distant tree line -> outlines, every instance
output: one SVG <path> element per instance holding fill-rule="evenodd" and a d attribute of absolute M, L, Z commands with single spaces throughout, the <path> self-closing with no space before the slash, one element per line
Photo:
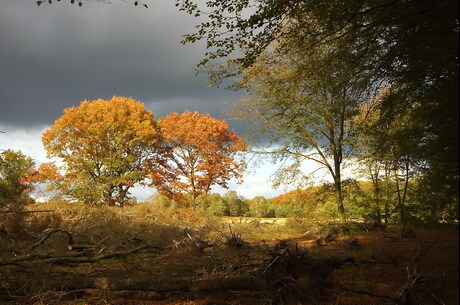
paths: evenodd
<path fill-rule="evenodd" d="M 234 191 L 229 191 L 223 195 L 212 193 L 208 194 L 197 207 L 205 210 L 208 216 L 214 217 L 230 216 L 239 217 L 276 218 L 297 218 L 315 221 L 328 221 L 339 220 L 339 215 L 336 208 L 334 186 L 333 184 L 323 184 L 293 191 L 271 198 L 259 196 L 249 199 L 239 195 Z M 344 182 L 344 205 L 348 213 L 348 221 L 366 222 L 375 226 L 387 226 L 391 224 L 400 223 L 400 212 L 397 192 L 394 183 L 382 183 L 381 188 L 382 194 L 379 199 L 381 206 L 380 216 L 382 221 L 379 223 L 375 202 L 375 189 L 372 181 L 360 181 L 350 179 Z M 440 222 L 447 223 L 454 223 L 459 220 L 455 205 L 451 205 L 447 208 L 434 219 L 430 209 L 426 209 L 426 203 L 417 191 L 417 181 L 411 181 L 406 201 L 406 224 L 427 224 Z M 181 203 L 158 193 L 148 198 L 144 203 L 152 204 L 164 208 L 179 209 L 184 207 Z"/>

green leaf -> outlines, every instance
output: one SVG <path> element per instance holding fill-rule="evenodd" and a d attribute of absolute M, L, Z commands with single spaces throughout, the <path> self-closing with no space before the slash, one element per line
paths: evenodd
<path fill-rule="evenodd" d="M 71 0 L 71 2 L 70 0 L 71 4 L 74 4 L 75 0 Z"/>
<path fill-rule="evenodd" d="M 138 6 L 138 1 L 135 1 L 134 4 L 136 6 Z"/>
<path fill-rule="evenodd" d="M 38 7 L 39 6 L 41 5 L 43 1 L 38 1 L 36 2 Z"/>
<path fill-rule="evenodd" d="M 79 7 L 80 7 L 84 4 L 81 2 L 78 3 Z"/>

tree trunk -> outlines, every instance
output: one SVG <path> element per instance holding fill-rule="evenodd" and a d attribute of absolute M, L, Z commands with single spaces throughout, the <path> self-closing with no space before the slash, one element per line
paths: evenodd
<path fill-rule="evenodd" d="M 404 204 L 401 193 L 402 191 L 400 187 L 399 176 L 397 172 L 395 174 L 395 182 L 397 194 L 398 202 L 398 207 L 400 215 L 400 222 L 403 226 L 405 223 L 405 211 Z"/>
<path fill-rule="evenodd" d="M 386 161 L 385 164 L 385 195 L 384 212 L 385 210 L 384 222 L 387 227 L 389 220 L 390 206 L 389 208 L 390 196 L 390 171 L 388 167 L 388 163 Z"/>
<path fill-rule="evenodd" d="M 334 179 L 334 187 L 336 198 L 336 203 L 338 210 L 338 214 L 341 224 L 345 225 L 347 222 L 345 211 L 343 203 L 342 181 L 341 178 L 341 159 L 342 157 L 340 152 L 336 151 L 334 153 L 334 171 L 332 175 Z M 335 145 L 332 146 L 335 148 Z"/>
<path fill-rule="evenodd" d="M 381 224 L 381 220 L 380 203 L 380 190 L 379 179 L 377 176 L 374 182 L 374 195 L 375 199 L 374 216 L 379 225 Z"/>
<path fill-rule="evenodd" d="M 342 184 L 340 178 L 340 172 L 338 176 L 337 174 L 334 182 L 334 186 L 336 198 L 336 202 L 338 210 L 339 219 L 342 224 L 346 224 L 347 221 L 346 218 L 345 210 L 343 205 L 343 201 Z"/>

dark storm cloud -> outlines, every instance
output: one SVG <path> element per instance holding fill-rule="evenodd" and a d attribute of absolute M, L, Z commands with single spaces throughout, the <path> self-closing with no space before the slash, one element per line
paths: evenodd
<path fill-rule="evenodd" d="M 114 95 L 131 96 L 146 103 L 147 107 L 160 117 L 172 111 L 194 110 L 222 117 L 223 100 L 233 101 L 238 95 L 220 89 L 208 88 L 203 76 L 195 77 L 194 68 L 204 53 L 203 45 L 180 45 L 181 35 L 193 31 L 193 27 L 198 21 L 186 14 L 177 11 L 172 0 L 155 0 L 147 10 L 122 1 L 113 1 L 112 6 L 94 1 L 85 2 L 82 8 L 63 2 L 37 7 L 34 1 L 5 0 L 0 6 L 0 124 L 22 127 L 50 124 L 61 115 L 64 108 L 77 105 L 84 99 L 110 98 Z M 232 127 L 239 128 L 234 122 Z"/>

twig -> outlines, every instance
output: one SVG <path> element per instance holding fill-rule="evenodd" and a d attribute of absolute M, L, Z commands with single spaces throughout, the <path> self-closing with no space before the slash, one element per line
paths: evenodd
<path fill-rule="evenodd" d="M 281 257 L 285 254 L 285 252 L 289 250 L 289 248 L 286 248 L 282 250 L 279 255 L 275 257 L 265 269 L 262 274 L 265 275 L 272 265 L 273 265 L 278 261 L 282 258 Z"/>
<path fill-rule="evenodd" d="M 345 287 L 339 282 L 337 280 L 337 284 L 341 290 L 354 293 L 361 294 L 369 296 L 378 298 L 382 298 L 390 300 L 397 302 L 399 300 L 396 298 L 391 296 L 378 294 L 362 290 L 357 289 L 353 289 Z"/>
<path fill-rule="evenodd" d="M 435 293 L 434 293 L 430 291 L 424 290 L 427 294 L 431 296 L 434 301 L 435 301 L 440 305 L 446 305 L 446 303 L 445 303 L 436 296 Z"/>
<path fill-rule="evenodd" d="M 334 305 L 340 305 L 342 297 L 343 297 L 345 293 L 343 290 L 338 296 L 336 301 Z"/>
<path fill-rule="evenodd" d="M 49 238 L 54 234 L 57 233 L 61 232 L 66 234 L 68 238 L 68 244 L 70 247 L 73 243 L 73 238 L 71 234 L 67 231 L 60 229 L 55 229 L 53 230 L 52 230 L 46 235 L 40 239 L 37 243 L 33 244 L 30 248 L 30 250 L 32 250 L 41 245 Z"/>
<path fill-rule="evenodd" d="M 418 264 L 423 254 L 422 249 L 422 242 L 423 241 L 419 240 L 419 244 L 418 251 L 409 263 L 406 268 L 407 272 L 407 279 L 405 283 L 398 289 L 395 296 L 398 301 L 398 304 L 407 304 L 407 299 L 416 284 L 421 280 L 422 276 L 418 272 Z"/>
<path fill-rule="evenodd" d="M 84 256 L 83 257 L 84 253 L 74 253 L 63 256 L 57 257 L 48 257 L 44 255 L 32 254 L 27 255 L 15 258 L 10 260 L 0 261 L 0 265 L 8 265 L 31 261 L 35 261 L 39 260 L 44 263 L 90 263 L 105 259 L 108 259 L 118 257 L 122 257 L 138 252 L 142 250 L 151 249 L 163 249 L 158 247 L 151 247 L 147 245 L 144 245 L 139 247 L 124 251 L 113 252 L 91 256 Z"/>

